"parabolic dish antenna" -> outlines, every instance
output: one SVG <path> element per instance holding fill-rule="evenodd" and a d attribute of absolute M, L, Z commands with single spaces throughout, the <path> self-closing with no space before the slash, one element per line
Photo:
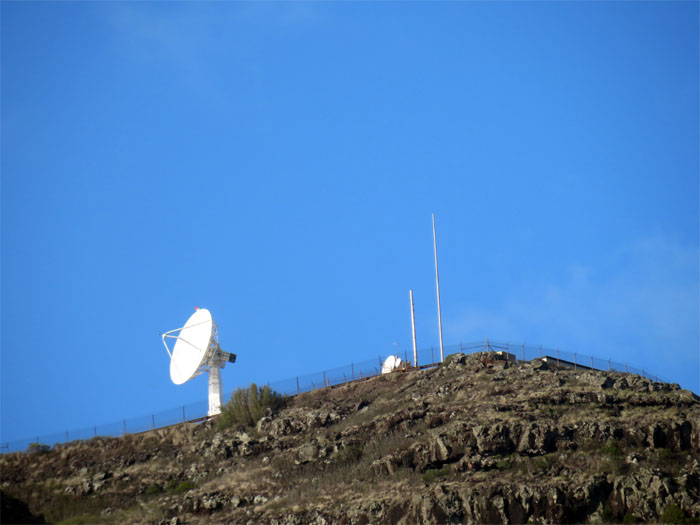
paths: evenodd
<path fill-rule="evenodd" d="M 402 361 L 399 357 L 395 355 L 391 355 L 385 360 L 382 366 L 382 374 L 387 374 L 400 367 L 402 363 Z"/>
<path fill-rule="evenodd" d="M 221 370 L 227 362 L 235 363 L 236 355 L 222 350 L 219 345 L 217 324 L 213 321 L 210 311 L 206 309 L 196 309 L 195 313 L 191 315 L 183 327 L 162 334 L 163 343 L 171 359 L 170 364 L 170 376 L 173 383 L 179 385 L 205 372 L 209 373 L 209 416 L 220 413 L 222 394 Z M 166 339 L 176 339 L 172 352 L 168 346 Z"/>

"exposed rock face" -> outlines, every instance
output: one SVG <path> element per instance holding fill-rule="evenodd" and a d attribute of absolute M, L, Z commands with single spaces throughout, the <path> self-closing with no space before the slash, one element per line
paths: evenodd
<path fill-rule="evenodd" d="M 264 416 L 254 429 L 217 429 L 214 423 L 179 425 L 142 434 L 70 443 L 36 454 L 7 454 L 0 457 L 3 512 L 17 511 L 26 519 L 57 521 L 77 515 L 86 522 L 203 523 L 217 522 L 286 524 L 329 523 L 594 523 L 630 519 L 656 523 L 666 508 L 675 504 L 689 518 L 700 518 L 699 398 L 675 385 L 655 383 L 642 377 L 615 373 L 558 369 L 555 363 L 536 360 L 531 363 L 502 363 L 485 354 L 450 356 L 444 365 L 433 369 L 400 371 L 368 380 L 297 396 L 284 411 Z"/>

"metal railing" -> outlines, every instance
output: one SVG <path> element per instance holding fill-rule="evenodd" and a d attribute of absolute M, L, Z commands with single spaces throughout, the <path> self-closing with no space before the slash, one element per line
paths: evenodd
<path fill-rule="evenodd" d="M 26 450 L 33 443 L 52 446 L 56 444 L 99 437 L 115 437 L 157 429 L 188 421 L 194 421 L 208 417 L 208 400 L 204 399 L 194 403 L 134 418 L 127 418 L 107 424 L 97 425 L 46 435 L 39 435 L 0 444 L 0 453 Z M 516 360 L 525 361 L 545 357 L 557 362 L 561 366 L 577 369 L 609 370 L 640 375 L 654 381 L 670 382 L 642 368 L 584 354 L 568 352 L 536 345 L 514 344 L 486 340 L 482 341 L 449 345 L 444 346 L 445 357 L 455 353 L 472 353 L 486 351 L 503 351 L 512 354 Z M 398 355 L 403 361 L 412 363 L 413 351 L 403 350 L 383 355 L 379 354 L 374 358 L 319 372 L 267 383 L 270 388 L 285 395 L 294 395 L 322 388 L 332 387 L 353 381 L 364 380 L 381 374 L 384 359 L 390 355 Z M 417 350 L 418 366 L 422 368 L 439 365 L 440 347 L 428 347 Z"/>

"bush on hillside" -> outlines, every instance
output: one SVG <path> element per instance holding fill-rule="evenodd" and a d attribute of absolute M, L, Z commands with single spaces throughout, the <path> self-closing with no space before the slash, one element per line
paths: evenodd
<path fill-rule="evenodd" d="M 667 524 L 678 524 L 697 523 L 700 521 L 696 518 L 689 518 L 685 512 L 676 504 L 669 504 L 664 510 L 664 511 L 660 517 L 660 522 Z"/>
<path fill-rule="evenodd" d="M 40 454 L 49 452 L 52 448 L 48 445 L 37 442 L 30 443 L 25 453 L 32 454 Z"/>
<path fill-rule="evenodd" d="M 151 483 L 146 489 L 146 494 L 152 495 L 154 494 L 158 494 L 162 492 L 162 488 L 158 485 L 154 483 Z"/>
<path fill-rule="evenodd" d="M 231 398 L 222 408 L 217 424 L 218 428 L 224 428 L 236 425 L 240 425 L 248 427 L 254 426 L 265 414 L 268 409 L 275 411 L 279 409 L 284 405 L 286 397 L 279 393 L 274 391 L 268 386 L 263 386 L 260 390 L 254 382 L 249 388 L 240 388 L 233 392 Z"/>
<path fill-rule="evenodd" d="M 174 492 L 177 493 L 183 493 L 188 491 L 194 488 L 196 488 L 197 485 L 193 482 L 189 481 L 185 481 L 181 482 L 175 487 Z"/>

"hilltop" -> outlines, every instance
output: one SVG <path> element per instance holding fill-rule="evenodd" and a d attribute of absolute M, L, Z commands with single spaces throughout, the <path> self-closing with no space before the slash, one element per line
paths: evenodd
<path fill-rule="evenodd" d="M 550 361 L 506 362 L 489 353 L 449 356 L 443 365 L 425 370 L 410 369 L 295 396 L 276 414 L 269 413 L 252 428 L 217 429 L 215 422 L 189 423 L 120 438 L 100 438 L 0 456 L 0 488 L 3 493 L 2 522 L 24 520 L 77 523 L 142 523 L 169 524 L 222 522 L 283 524 L 330 523 L 566 523 L 700 521 L 699 398 L 681 387 L 622 373 L 560 368 Z"/>

